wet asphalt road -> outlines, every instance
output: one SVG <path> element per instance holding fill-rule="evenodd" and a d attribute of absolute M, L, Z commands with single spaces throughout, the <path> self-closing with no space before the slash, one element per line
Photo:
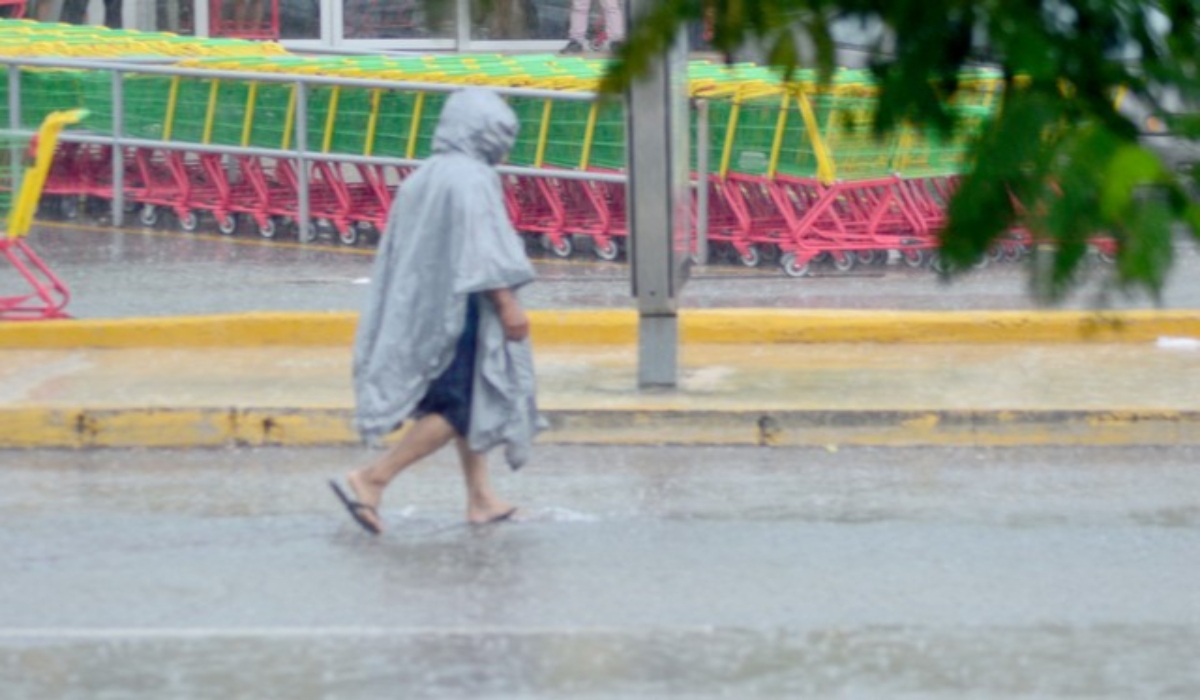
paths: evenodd
<path fill-rule="evenodd" d="M 217 234 L 187 234 L 161 226 L 157 229 L 130 227 L 118 232 L 101 225 L 48 222 L 35 229 L 31 243 L 71 289 L 73 298 L 67 310 L 78 319 L 266 311 L 358 311 L 371 273 L 372 250 L 364 245 L 351 249 L 332 242 L 304 245 L 285 242 L 267 242 L 248 232 L 228 239 Z M 995 263 L 946 285 L 929 269 L 912 269 L 902 264 L 863 266 L 842 274 L 826 266 L 809 278 L 786 278 L 776 265 L 751 270 L 735 265 L 712 265 L 697 271 L 680 296 L 683 308 L 743 307 L 920 310 L 1018 310 L 1038 307 L 1028 293 L 1025 263 Z M 582 250 L 569 260 L 555 259 L 534 247 L 540 280 L 524 292 L 529 308 L 633 308 L 628 269 L 625 263 L 604 263 Z M 1195 244 L 1182 240 L 1162 302 L 1166 309 L 1200 309 L 1200 252 Z M 1154 302 L 1146 296 L 1099 298 L 1099 282 L 1114 271 L 1111 264 L 1092 267 L 1089 282 L 1063 305 L 1067 308 L 1153 308 Z M 16 280 L 6 266 L 0 266 L 0 293 Z"/>
<path fill-rule="evenodd" d="M 403 478 L 385 506 L 390 533 L 372 540 L 351 525 L 324 486 L 324 478 L 368 457 L 360 450 L 0 452 L 0 698 L 435 697 L 538 698 L 722 697 L 945 698 L 1200 696 L 1200 558 L 1200 473 L 1195 449 L 977 450 L 813 450 L 545 447 L 526 473 L 497 476 L 504 492 L 525 506 L 523 523 L 482 530 L 462 526 L 459 478 L 448 453 Z M 54 223 L 39 227 L 31 242 L 73 289 L 72 315 L 89 318 L 279 310 L 358 310 L 370 272 L 371 251 L 148 230 Z M 775 269 L 705 268 L 685 289 L 683 306 L 947 310 L 1032 308 L 1021 265 L 1003 263 L 944 286 L 928 271 L 892 265 L 790 280 Z M 572 261 L 543 258 L 525 301 L 531 308 L 630 307 L 627 266 L 590 261 L 584 254 Z M 1200 308 L 1200 255 L 1187 243 L 1163 299 L 1167 308 Z M 1096 305 L 1091 289 L 1070 300 L 1071 308 Z M 1149 307 L 1149 299 L 1109 299 L 1116 307 Z"/>
<path fill-rule="evenodd" d="M 1135 698 L 1200 696 L 1200 494 L 1196 449 L 825 450 L 544 447 L 521 474 L 496 473 L 498 488 L 524 508 L 523 522 L 475 530 L 462 524 L 461 479 L 448 451 L 400 478 L 384 507 L 389 533 L 373 539 L 352 525 L 325 487 L 325 478 L 370 457 L 365 450 L 0 452 L 0 686 L 12 698 L 447 697 L 530 698 L 724 697 L 945 698 L 1071 697 Z"/>

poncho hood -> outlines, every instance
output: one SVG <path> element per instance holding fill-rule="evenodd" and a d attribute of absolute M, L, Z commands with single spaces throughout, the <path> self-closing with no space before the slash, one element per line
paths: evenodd
<path fill-rule="evenodd" d="M 433 150 L 435 154 L 462 153 L 494 166 L 502 161 L 514 145 L 518 132 L 518 122 L 515 115 L 505 102 L 494 93 L 485 90 L 473 89 L 454 93 L 447 99 L 434 135 Z"/>

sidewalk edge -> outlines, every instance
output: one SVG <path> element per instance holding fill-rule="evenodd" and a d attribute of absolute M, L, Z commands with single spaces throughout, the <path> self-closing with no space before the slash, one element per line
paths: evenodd
<path fill-rule="evenodd" d="M 840 411 L 820 410 L 770 411 L 714 410 L 552 410 L 544 412 L 552 427 L 538 439 L 545 444 L 693 445 L 837 447 L 855 445 L 896 446 L 1200 445 L 1200 411 L 1156 410 L 913 410 Z M 70 408 L 0 408 L 0 449 L 141 447 L 180 448 L 244 446 L 343 446 L 360 444 L 352 426 L 352 410 L 343 406 L 304 408 L 128 408 L 106 409 Z"/>
<path fill-rule="evenodd" d="M 826 310 L 717 309 L 680 311 L 681 342 L 703 344 L 874 343 L 1023 343 L 1152 342 L 1161 337 L 1200 337 L 1200 311 L 1051 311 L 929 312 Z M 333 312 L 317 313 L 256 312 L 229 315 L 0 323 L 0 349 L 291 346 L 351 346 L 358 314 Z M 558 310 L 530 312 L 535 344 L 634 344 L 637 339 L 638 313 L 630 310 Z"/>

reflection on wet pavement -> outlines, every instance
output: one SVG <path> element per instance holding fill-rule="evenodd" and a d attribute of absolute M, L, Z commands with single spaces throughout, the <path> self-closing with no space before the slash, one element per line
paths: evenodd
<path fill-rule="evenodd" d="M 523 505 L 524 522 L 485 529 L 464 526 L 460 476 L 449 450 L 400 478 L 382 509 L 390 532 L 376 539 L 359 532 L 330 497 L 323 480 L 371 457 L 365 450 L 0 452 L 0 641 L 0 674 L 13 697 L 390 696 L 402 687 L 404 697 L 1061 697 L 1190 697 L 1200 693 L 1200 676 L 1193 662 L 1199 641 L 1200 474 L 1196 448 L 1060 449 L 770 449 L 541 447 L 533 464 L 517 474 L 495 471 L 499 490 Z"/>
<path fill-rule="evenodd" d="M 231 238 L 148 229 L 115 231 L 106 227 L 49 222 L 36 227 L 31 243 L 73 290 L 69 313 L 81 318 L 200 314 L 271 310 L 359 310 L 371 272 L 371 249 L 263 241 L 247 236 Z M 789 279 L 775 266 L 748 269 L 731 265 L 698 268 L 682 294 L 681 305 L 694 308 L 738 307 L 927 310 L 1007 310 L 1036 308 L 1028 296 L 1026 270 L 1020 263 L 996 263 L 945 286 L 929 269 L 912 269 L 902 264 L 864 266 L 845 274 L 822 268 L 812 277 Z M 583 255 L 564 261 L 534 250 L 540 280 L 524 292 L 529 308 L 628 308 L 633 306 L 627 264 L 597 262 Z M 1200 309 L 1200 286 L 1188 283 L 1200 273 L 1200 254 L 1192 244 L 1181 245 L 1163 299 L 1164 308 Z M 1114 269 L 1108 264 L 1091 268 L 1091 282 L 1064 305 L 1072 309 L 1098 306 L 1097 283 Z M 1153 299 L 1110 297 L 1104 303 L 1116 308 L 1154 308 Z M 0 289 L 7 282 L 0 274 Z"/>

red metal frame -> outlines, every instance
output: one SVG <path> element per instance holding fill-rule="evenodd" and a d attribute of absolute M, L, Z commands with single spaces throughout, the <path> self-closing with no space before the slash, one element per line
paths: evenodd
<path fill-rule="evenodd" d="M 20 19 L 25 17 L 27 10 L 27 0 L 0 0 L 0 18 L 11 19 Z"/>
<path fill-rule="evenodd" d="M 780 246 L 782 253 L 795 255 L 797 265 L 802 265 L 824 253 L 832 254 L 841 269 L 847 269 L 854 263 L 849 254 L 894 250 L 924 250 L 937 247 L 936 237 L 914 205 L 911 186 L 902 177 L 892 177 L 822 185 L 814 180 L 778 177 L 772 190 L 775 202 L 788 222 L 789 236 Z"/>
<path fill-rule="evenodd" d="M 16 270 L 32 291 L 17 295 L 0 297 L 0 320 L 42 320 L 68 317 L 64 310 L 70 299 L 69 290 L 63 282 L 21 238 L 2 237 L 0 241 L 0 252 Z"/>
<path fill-rule="evenodd" d="M 564 230 L 566 212 L 557 187 L 546 178 L 525 176 L 510 176 L 504 179 L 507 202 L 514 227 L 523 234 L 539 234 L 544 236 L 549 248 L 560 257 L 568 257 L 574 248 Z"/>

